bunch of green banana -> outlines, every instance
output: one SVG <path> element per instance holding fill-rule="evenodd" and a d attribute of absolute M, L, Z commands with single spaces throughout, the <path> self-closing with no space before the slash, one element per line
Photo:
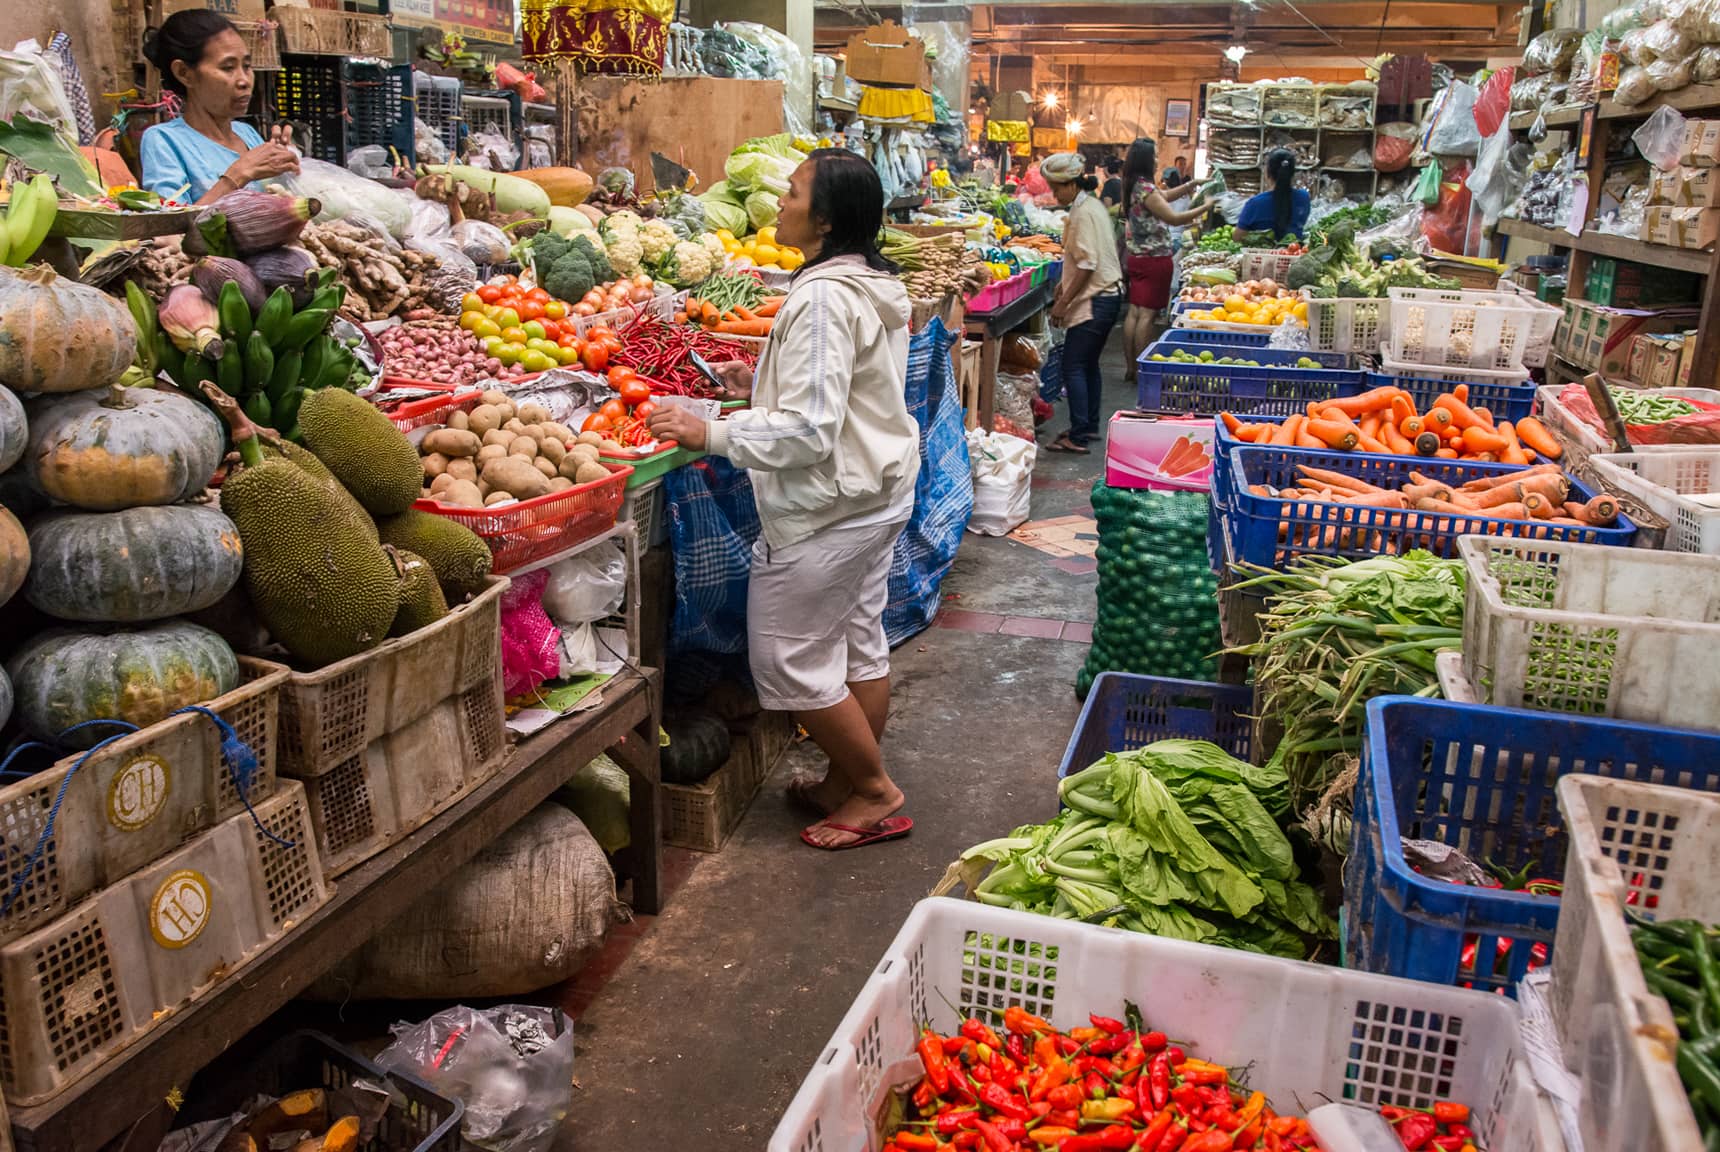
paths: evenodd
<path fill-rule="evenodd" d="M 21 180 L 14 184 L 0 231 L 0 262 L 13 267 L 21 267 L 33 256 L 45 239 L 58 211 L 58 196 L 51 177 L 46 173 L 39 173 L 27 182 Z"/>
<path fill-rule="evenodd" d="M 334 269 L 323 270 L 317 290 L 304 307 L 295 310 L 287 287 L 277 287 L 254 317 L 237 282 L 223 283 L 214 310 L 217 339 L 207 344 L 194 339 L 200 320 L 159 311 L 145 292 L 128 282 L 127 302 L 139 332 L 137 360 L 146 371 L 163 373 L 192 394 L 201 396 L 200 384 L 207 380 L 238 399 L 248 418 L 291 439 L 297 439 L 297 413 L 305 392 L 326 387 L 353 388 L 362 375 L 350 348 L 327 331 L 347 292 Z"/>

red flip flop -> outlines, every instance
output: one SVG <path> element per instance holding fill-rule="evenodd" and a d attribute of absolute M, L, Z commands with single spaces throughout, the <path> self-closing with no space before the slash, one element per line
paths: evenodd
<path fill-rule="evenodd" d="M 819 821 L 820 825 L 838 831 L 852 834 L 860 838 L 852 842 L 831 846 L 822 845 L 811 839 L 807 830 L 802 831 L 801 838 L 808 846 L 827 851 L 843 851 L 903 838 L 909 835 L 913 826 L 912 818 L 893 816 L 882 820 L 872 828 L 863 828 L 835 823 L 828 820 Z"/>

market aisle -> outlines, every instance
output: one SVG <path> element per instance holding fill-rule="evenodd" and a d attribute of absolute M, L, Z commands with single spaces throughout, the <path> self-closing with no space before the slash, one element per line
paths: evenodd
<path fill-rule="evenodd" d="M 757 1152 L 912 904 L 925 895 L 962 848 L 1054 814 L 1056 801 L 1049 787 L 1078 711 L 1072 688 L 1095 609 L 1091 558 L 1059 558 L 1016 542 L 968 535 L 947 581 L 943 621 L 894 652 L 895 687 L 885 753 L 917 824 L 909 840 L 850 853 L 820 854 L 800 844 L 796 833 L 807 822 L 784 806 L 789 772 L 822 770 L 822 759 L 810 743 L 796 747 L 764 788 L 723 852 L 703 857 L 577 1022 L 579 1085 L 560 1151 L 599 1152 L 646 1147 L 698 1148 L 705 1152 Z M 1040 453 L 1031 515 L 1035 521 L 1089 514 L 1088 493 L 1103 458 Z M 1107 380 L 1122 381 L 1121 355 L 1111 352 Z M 1113 382 L 1109 406 L 1133 399 Z"/>

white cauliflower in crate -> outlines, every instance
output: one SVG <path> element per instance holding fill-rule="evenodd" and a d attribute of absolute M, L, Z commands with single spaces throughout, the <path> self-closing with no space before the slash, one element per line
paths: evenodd
<path fill-rule="evenodd" d="M 701 283 L 715 271 L 718 264 L 702 244 L 689 241 L 680 241 L 675 244 L 658 266 L 658 276 L 679 288 L 691 288 Z"/>
<path fill-rule="evenodd" d="M 631 233 L 617 233 L 607 238 L 607 256 L 612 267 L 617 276 L 631 276 L 641 269 L 643 257 L 643 247 L 639 235 Z"/>
<path fill-rule="evenodd" d="M 636 237 L 644 225 L 644 220 L 636 213 L 630 210 L 623 210 L 606 216 L 599 226 L 599 232 L 606 240 L 612 237 L 631 235 Z"/>
<path fill-rule="evenodd" d="M 644 260 L 649 264 L 654 264 L 665 257 L 679 241 L 679 237 L 667 222 L 659 219 L 653 219 L 645 223 L 639 234 L 643 250 Z"/>

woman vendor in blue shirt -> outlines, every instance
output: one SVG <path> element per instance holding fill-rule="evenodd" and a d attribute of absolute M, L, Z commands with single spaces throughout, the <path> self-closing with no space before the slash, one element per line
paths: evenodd
<path fill-rule="evenodd" d="M 144 53 L 159 71 L 163 86 L 184 101 L 180 118 L 152 126 L 143 133 L 140 148 L 143 188 L 184 203 L 205 204 L 240 188 L 299 170 L 299 155 L 290 148 L 290 129 L 280 126 L 266 143 L 255 129 L 237 119 L 248 111 L 254 82 L 250 53 L 244 40 L 226 17 L 198 8 L 175 13 L 145 37 Z"/>
<path fill-rule="evenodd" d="M 1294 188 L 1295 157 L 1288 149 L 1275 149 L 1267 155 L 1266 176 L 1270 188 L 1251 198 L 1245 203 L 1235 225 L 1235 232 L 1262 233 L 1280 240 L 1303 237 L 1310 213 L 1311 199 L 1309 191 Z"/>

